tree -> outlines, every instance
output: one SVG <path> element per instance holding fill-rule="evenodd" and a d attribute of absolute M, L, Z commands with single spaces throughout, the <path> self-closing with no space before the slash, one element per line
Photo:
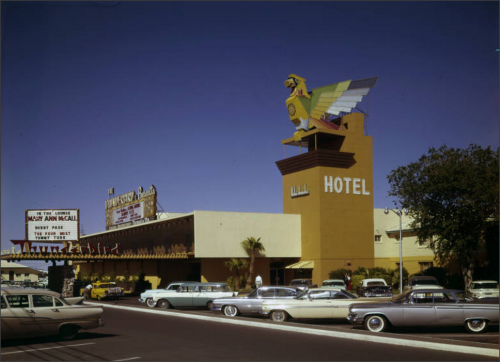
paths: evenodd
<path fill-rule="evenodd" d="M 438 149 L 430 148 L 428 154 L 423 156 L 417 161 L 393 170 L 388 177 L 391 188 L 389 194 L 398 198 L 397 206 L 408 209 L 414 221 L 413 226 L 417 231 L 418 242 L 422 244 L 430 240 L 429 246 L 434 252 L 441 265 L 445 265 L 454 260 L 458 263 L 464 280 L 465 289 L 471 282 L 475 266 L 480 264 L 480 256 L 484 254 L 487 236 L 486 231 L 494 225 L 498 232 L 499 208 L 499 151 L 493 151 L 489 148 L 483 149 L 477 145 L 471 145 L 466 149 L 456 149 L 443 146 Z"/>
<path fill-rule="evenodd" d="M 233 258 L 225 262 L 226 268 L 227 266 L 231 272 L 234 268 L 236 276 L 235 280 L 235 289 L 238 290 L 240 289 L 240 270 L 247 267 L 248 266 L 248 262 L 244 259 Z"/>
<path fill-rule="evenodd" d="M 241 242 L 242 246 L 249 255 L 250 256 L 249 271 L 249 275 L 247 281 L 247 286 L 253 285 L 252 284 L 253 275 L 254 271 L 255 259 L 256 255 L 261 255 L 265 250 L 264 246 L 260 241 L 261 238 L 256 239 L 253 237 L 248 237 L 247 239 Z"/>

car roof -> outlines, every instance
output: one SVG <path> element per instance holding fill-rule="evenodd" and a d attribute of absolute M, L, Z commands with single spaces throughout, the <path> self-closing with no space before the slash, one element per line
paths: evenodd
<path fill-rule="evenodd" d="M 344 280 L 340 279 L 329 279 L 327 280 L 323 280 L 323 284 L 325 282 L 331 282 L 335 281 L 344 282 Z"/>
<path fill-rule="evenodd" d="M 365 278 L 367 279 L 363 279 L 363 281 L 381 281 L 385 282 L 385 279 L 381 278 Z"/>
<path fill-rule="evenodd" d="M 227 283 L 223 282 L 187 282 L 180 285 L 189 285 L 206 286 L 225 285 L 227 285 Z"/>
<path fill-rule="evenodd" d="M 7 295 L 28 294 L 37 294 L 52 295 L 58 297 L 60 297 L 60 293 L 55 292 L 53 291 L 42 289 L 21 288 L 17 287 L 18 288 L 14 288 L 4 287 L 6 288 L 1 288 L 1 295 Z"/>
<path fill-rule="evenodd" d="M 477 281 L 472 281 L 472 283 L 497 283 L 498 285 L 498 282 L 493 280 L 479 280 Z"/>

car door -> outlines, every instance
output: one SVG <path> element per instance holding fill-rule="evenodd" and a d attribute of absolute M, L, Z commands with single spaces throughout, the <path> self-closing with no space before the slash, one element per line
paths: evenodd
<path fill-rule="evenodd" d="M 254 314 L 258 314 L 259 312 L 262 308 L 262 302 L 266 300 L 271 300 L 275 299 L 275 288 L 259 288 L 257 298 L 255 298 L 251 299 L 250 313 Z"/>
<path fill-rule="evenodd" d="M 2 334 L 5 334 L 9 338 L 29 337 L 34 335 L 34 313 L 30 310 L 29 294 L 11 294 L 2 296 L 1 323 L 1 328 Z"/>
<path fill-rule="evenodd" d="M 168 298 L 171 304 L 175 307 L 189 307 L 193 306 L 193 297 L 197 297 L 200 293 L 200 287 L 198 286 L 184 285 L 177 290 L 172 296 Z"/>
<path fill-rule="evenodd" d="M 464 323 L 464 310 L 463 305 L 459 304 L 455 298 L 452 293 L 448 293 L 437 291 L 433 293 L 435 313 L 436 318 L 435 323 L 437 325 L 460 325 Z"/>
<path fill-rule="evenodd" d="M 332 318 L 346 318 L 349 311 L 349 307 L 351 303 L 355 302 L 355 299 L 349 299 L 349 297 L 338 291 L 331 291 L 332 307 Z"/>
<path fill-rule="evenodd" d="M 60 313 L 63 305 L 60 301 L 57 307 L 55 304 L 54 297 L 50 295 L 40 294 L 34 294 L 32 297 L 32 309 L 34 316 L 34 320 L 35 322 L 34 327 L 36 335 L 53 335 L 58 333 L 60 320 L 65 319 L 65 313 Z"/>
<path fill-rule="evenodd" d="M 333 314 L 333 301 L 331 297 L 330 291 L 324 290 L 311 290 L 308 295 L 308 299 L 304 301 L 300 309 L 300 318 L 332 318 Z"/>
<path fill-rule="evenodd" d="M 405 305 L 403 316 L 404 321 L 404 325 L 413 326 L 420 326 L 431 325 L 435 324 L 436 316 L 436 311 L 434 307 L 433 298 L 433 293 L 429 292 L 416 292 L 412 294 L 411 303 Z"/>

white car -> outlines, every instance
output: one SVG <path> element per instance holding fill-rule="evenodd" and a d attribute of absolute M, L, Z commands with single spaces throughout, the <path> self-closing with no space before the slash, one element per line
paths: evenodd
<path fill-rule="evenodd" d="M 103 311 L 103 307 L 94 305 L 72 305 L 58 293 L 42 289 L 14 288 L 1 288 L 1 339 L 12 339 L 58 335 L 64 340 L 74 339 L 80 329 L 87 330 L 103 326 L 104 322 L 101 318 Z"/>
<path fill-rule="evenodd" d="M 357 288 L 356 294 L 360 297 L 392 297 L 393 294 L 392 289 L 383 278 L 369 278 L 362 280 L 360 284 Z"/>
<path fill-rule="evenodd" d="M 164 293 L 162 292 L 169 293 L 176 292 L 179 287 L 183 284 L 190 283 L 187 281 L 179 281 L 177 282 L 173 282 L 169 284 L 166 288 L 147 290 L 140 294 L 141 299 L 137 300 L 141 303 L 146 303 L 147 306 L 152 308 L 156 306 L 156 302 L 153 300 L 153 296 L 157 294 L 158 293 Z"/>
<path fill-rule="evenodd" d="M 321 287 L 326 287 L 344 290 L 346 290 L 346 286 L 344 280 L 340 279 L 330 279 L 328 280 L 324 280 Z"/>
<path fill-rule="evenodd" d="M 159 308 L 166 309 L 181 307 L 205 307 L 210 310 L 214 307 L 213 300 L 219 298 L 236 297 L 239 292 L 233 292 L 226 283 L 215 283 L 190 282 L 181 285 L 176 292 L 166 292 L 156 293 L 153 297 L 153 302 L 158 305 Z"/>
<path fill-rule="evenodd" d="M 431 276 L 414 276 L 409 279 L 408 284 L 404 288 L 405 291 L 409 290 L 420 289 L 443 289 L 443 287 L 439 285 L 439 281 L 435 277 Z"/>
<path fill-rule="evenodd" d="M 298 319 L 303 318 L 342 318 L 346 318 L 349 311 L 349 306 L 353 303 L 373 303 L 373 299 L 367 298 L 358 298 L 353 294 L 346 291 L 330 288 L 316 288 L 312 289 L 307 289 L 293 299 L 281 300 L 266 300 L 262 302 L 262 308 L 261 315 L 268 316 L 275 322 L 283 322 L 290 318 Z"/>
<path fill-rule="evenodd" d="M 499 298 L 499 286 L 497 281 L 489 280 L 481 280 L 479 281 L 473 281 L 470 287 L 467 291 L 474 298 L 480 299 L 485 298 Z"/>

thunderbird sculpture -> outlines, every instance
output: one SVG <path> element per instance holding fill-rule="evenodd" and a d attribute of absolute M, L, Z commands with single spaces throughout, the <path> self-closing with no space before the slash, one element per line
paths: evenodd
<path fill-rule="evenodd" d="M 334 121 L 344 115 L 351 112 L 368 92 L 377 83 L 378 77 L 369 78 L 355 81 L 349 80 L 312 89 L 312 91 L 308 92 L 305 83 L 306 79 L 291 73 L 285 83 L 286 87 L 291 88 L 291 92 L 290 97 L 286 100 L 286 104 L 290 119 L 295 125 L 297 132 L 293 133 L 296 141 L 300 140 L 303 133 L 315 127 L 322 129 L 337 129 L 341 128 Z"/>

